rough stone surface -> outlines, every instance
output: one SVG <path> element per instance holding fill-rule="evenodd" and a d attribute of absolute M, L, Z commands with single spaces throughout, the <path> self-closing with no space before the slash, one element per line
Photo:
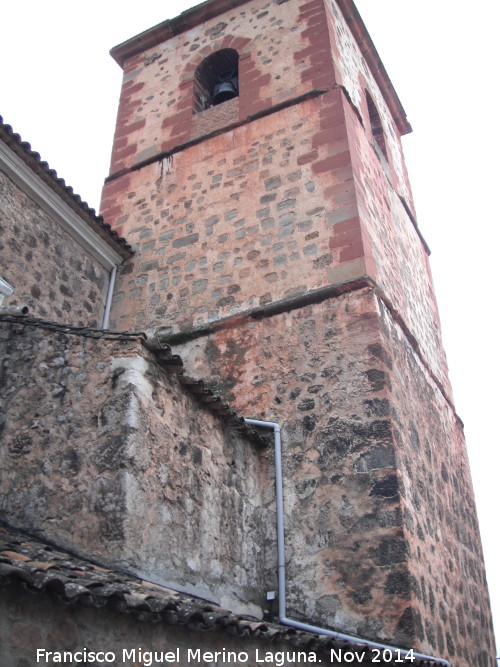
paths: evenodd
<path fill-rule="evenodd" d="M 137 254 L 120 272 L 112 318 L 116 328 L 144 327 L 176 342 L 190 373 L 208 379 L 242 414 L 283 424 L 289 615 L 448 657 L 458 667 L 492 664 L 485 648 L 493 645 L 487 593 L 461 425 L 454 411 L 425 242 L 419 233 L 401 148 L 400 122 L 365 58 L 367 43 L 358 43 L 338 3 L 320 0 L 277 3 L 251 0 L 127 59 L 110 176 L 103 190 L 102 209 L 117 230 L 134 243 Z M 239 52 L 239 98 L 199 114 L 193 114 L 193 74 L 204 57 L 223 47 Z M 368 99 L 381 119 L 377 128 Z M 152 61 L 152 54 L 164 50 L 166 57 Z"/>
<path fill-rule="evenodd" d="M 4 416 L 0 454 L 0 507 L 5 520 L 84 556 L 100 561 L 217 601 L 228 609 L 260 615 L 266 590 L 275 584 L 264 581 L 269 571 L 273 573 L 272 509 L 267 510 L 261 494 L 266 490 L 266 454 L 257 452 L 253 444 L 227 428 L 186 394 L 175 376 L 163 373 L 139 341 L 96 340 L 17 325 L 2 326 L 1 410 Z"/>
<path fill-rule="evenodd" d="M 102 213 L 134 246 L 136 253 L 118 272 L 111 326 L 117 329 L 144 329 L 177 346 L 190 376 L 200 377 L 244 416 L 279 422 L 283 429 L 288 616 L 449 659 L 455 667 L 492 667 L 493 640 L 485 579 L 461 424 L 454 412 L 425 245 L 417 227 L 399 140 L 400 119 L 392 117 L 387 96 L 364 59 L 370 44 L 357 42 L 337 2 L 250 0 L 236 7 L 234 3 L 179 32 L 126 58 L 110 176 L 103 190 Z M 3 439 L 0 451 L 0 508 L 9 521 L 86 557 L 219 602 L 237 613 L 263 614 L 266 591 L 276 590 L 273 467 L 269 454 L 226 428 L 183 391 L 176 377 L 164 374 L 138 340 L 97 340 L 10 324 L 1 340 L 6 354 L 1 378 Z M 194 114 L 194 74 L 203 59 L 221 48 L 239 52 L 239 97 Z M 52 296 L 56 316 L 67 311 L 78 324 L 89 271 L 49 234 L 49 276 L 61 294 Z M 26 611 L 18 626 L 26 641 L 6 637 L 17 667 L 25 667 L 24 648 L 48 640 L 47 627 Z M 72 642 L 84 641 L 90 623 L 81 610 L 66 628 Z M 116 627 L 117 647 L 129 628 Z M 36 272 L 29 277 L 35 292 L 41 279 Z M 4 185 L 7 204 L 18 195 Z M 17 249 L 14 229 L 7 241 Z M 375 127 L 373 106 L 382 126 Z M 77 623 L 87 630 L 73 634 Z"/>
<path fill-rule="evenodd" d="M 32 315 L 76 325 L 101 326 L 110 274 L 92 257 L 54 220 L 37 204 L 30 199 L 10 178 L 0 171 L 0 252 L 5 262 L 1 269 L 1 276 L 14 287 L 14 294 L 5 301 L 3 305 L 27 305 Z"/>
<path fill-rule="evenodd" d="M 483 647 L 493 641 L 478 528 L 461 424 L 402 331 L 370 288 L 259 321 L 247 320 L 236 326 L 179 345 L 189 371 L 212 379 L 213 389 L 223 389 L 240 412 L 256 418 L 275 421 L 283 425 L 283 435 L 289 607 L 291 617 L 311 619 L 356 633 L 417 647 L 422 651 L 450 658 L 456 665 L 492 664 Z"/>

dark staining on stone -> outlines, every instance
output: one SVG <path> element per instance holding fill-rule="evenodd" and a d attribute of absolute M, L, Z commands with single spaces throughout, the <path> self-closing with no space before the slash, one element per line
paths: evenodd
<path fill-rule="evenodd" d="M 13 253 L 17 255 L 21 253 L 21 246 L 19 242 L 14 239 L 9 239 L 7 242 Z"/>
<path fill-rule="evenodd" d="M 321 442 L 321 453 L 317 460 L 318 466 L 326 472 L 332 468 L 336 461 L 345 457 L 351 448 L 352 442 L 349 437 L 339 437 Z"/>
<path fill-rule="evenodd" d="M 33 443 L 32 439 L 30 435 L 21 433 L 15 436 L 8 444 L 8 448 L 10 453 L 13 458 L 19 458 L 29 453 L 33 447 Z"/>
<path fill-rule="evenodd" d="M 232 296 L 227 296 L 220 299 L 216 302 L 216 306 L 219 308 L 226 307 L 224 306 L 232 305 L 236 303 L 235 298 Z"/>
<path fill-rule="evenodd" d="M 41 296 L 41 292 L 40 288 L 36 285 L 35 285 L 30 289 L 32 297 L 37 299 Z"/>
<path fill-rule="evenodd" d="M 455 655 L 455 649 L 453 637 L 451 633 L 447 631 L 446 636 L 447 646 L 449 655 L 452 657 Z"/>
<path fill-rule="evenodd" d="M 392 474 L 379 481 L 375 482 L 370 491 L 370 496 L 374 496 L 386 498 L 390 498 L 394 497 L 398 495 L 398 482 L 396 474 Z"/>
<path fill-rule="evenodd" d="M 376 551 L 375 559 L 375 563 L 380 566 L 391 566 L 398 563 L 405 562 L 407 559 L 408 546 L 405 540 L 397 538 L 387 538 L 382 541 Z"/>
<path fill-rule="evenodd" d="M 194 465 L 200 466 L 202 463 L 202 450 L 197 446 L 193 446 L 192 449 L 192 461 Z"/>
<path fill-rule="evenodd" d="M 327 367 L 323 368 L 320 374 L 322 378 L 331 379 L 336 378 L 341 374 L 341 370 L 339 367 L 335 366 L 329 366 L 331 367 Z"/>
<path fill-rule="evenodd" d="M 312 415 L 307 415 L 303 418 L 302 423 L 303 429 L 305 433 L 311 433 L 315 430 L 316 424 L 316 417 Z"/>
<path fill-rule="evenodd" d="M 406 599 L 410 598 L 412 590 L 412 581 L 408 571 L 395 571 L 389 573 L 386 580 L 384 590 L 387 595 L 396 595 Z"/>
<path fill-rule="evenodd" d="M 447 483 L 449 482 L 449 477 L 447 468 L 445 464 L 443 463 L 442 462 L 441 469 L 441 476 L 444 482 Z"/>
<path fill-rule="evenodd" d="M 134 269 L 134 264 L 132 260 L 128 260 L 130 261 L 126 261 L 119 267 L 119 271 L 120 275 L 125 275 L 133 273 Z"/>
<path fill-rule="evenodd" d="M 434 612 L 435 610 L 436 605 L 435 602 L 435 598 L 434 593 L 431 587 L 429 585 L 429 605 L 431 612 Z"/>
<path fill-rule="evenodd" d="M 94 264 L 89 264 L 85 272 L 85 277 L 89 280 L 95 284 L 99 286 L 100 282 L 100 278 L 97 274 L 93 265 Z"/>
<path fill-rule="evenodd" d="M 121 367 L 115 369 L 111 377 L 111 386 L 113 390 L 117 388 L 118 379 L 125 371 L 125 369 Z M 101 419 L 102 423 L 105 424 L 107 423 L 107 419 L 104 413 L 103 412 Z"/>
<path fill-rule="evenodd" d="M 228 24 L 224 22 L 219 22 L 214 26 L 206 31 L 205 34 L 208 37 L 212 38 L 212 39 L 220 35 L 226 28 Z"/>
<path fill-rule="evenodd" d="M 120 434 L 109 436 L 101 446 L 96 451 L 94 461 L 99 472 L 103 472 L 106 470 L 115 470 L 123 466 L 125 462 L 125 453 L 126 433 L 120 433 Z"/>
<path fill-rule="evenodd" d="M 423 624 L 419 613 L 413 607 L 407 607 L 398 620 L 397 629 L 398 635 L 403 639 L 413 641 L 418 638 L 423 638 Z"/>
<path fill-rule="evenodd" d="M 375 357 L 380 360 L 390 369 L 392 369 L 392 362 L 385 350 L 380 344 L 376 343 L 368 346 L 367 351 L 370 355 Z"/>
<path fill-rule="evenodd" d="M 385 468 L 393 468 L 395 464 L 394 448 L 390 447 L 380 446 L 375 446 L 360 456 L 354 466 L 356 472 L 364 473 Z"/>
<path fill-rule="evenodd" d="M 378 369 L 370 369 L 364 372 L 371 386 L 371 390 L 374 392 L 383 390 L 387 384 L 390 389 L 390 384 L 387 376 L 385 372 Z"/>
<path fill-rule="evenodd" d="M 314 268 L 316 269 L 320 269 L 325 267 L 333 263 L 333 255 L 330 253 L 321 256 L 313 261 Z"/>
<path fill-rule="evenodd" d="M 61 463 L 61 470 L 66 474 L 71 475 L 75 475 L 79 473 L 81 469 L 81 464 L 80 459 L 78 453 L 73 447 L 63 452 Z"/>
<path fill-rule="evenodd" d="M 306 411 L 314 409 L 315 405 L 315 403 L 314 399 L 310 398 L 305 398 L 297 406 L 300 411 Z"/>
<path fill-rule="evenodd" d="M 298 482 L 296 488 L 299 498 L 303 499 L 309 496 L 313 493 L 317 486 L 317 479 L 303 479 Z"/>
<path fill-rule="evenodd" d="M 126 511 L 125 502 L 121 486 L 117 479 L 99 481 L 93 499 L 93 505 L 92 509 L 98 517 L 100 525 L 100 531 L 102 535 L 106 536 L 106 540 L 115 541 L 121 541 L 124 537 L 124 519 Z"/>
<path fill-rule="evenodd" d="M 388 398 L 381 399 L 375 398 L 373 399 L 368 399 L 362 402 L 364 403 L 366 415 L 370 417 L 375 416 L 389 416 L 391 411 L 390 410 L 390 404 Z"/>
<path fill-rule="evenodd" d="M 366 605 L 371 601 L 373 597 L 370 588 L 366 586 L 362 588 L 351 593 L 352 599 L 359 605 Z"/>
<path fill-rule="evenodd" d="M 434 623 L 429 620 L 426 620 L 425 624 L 425 628 L 426 636 L 427 640 L 433 645 L 435 644 L 435 627 Z"/>
<path fill-rule="evenodd" d="M 355 425 L 355 431 L 363 437 L 379 441 L 387 441 L 391 440 L 392 434 L 391 424 L 390 420 L 375 420 L 365 424 Z"/>

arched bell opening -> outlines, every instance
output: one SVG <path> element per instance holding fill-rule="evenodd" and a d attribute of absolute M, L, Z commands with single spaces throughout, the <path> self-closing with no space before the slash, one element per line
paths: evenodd
<path fill-rule="evenodd" d="M 220 50 L 206 57 L 196 69 L 194 77 L 194 101 L 193 114 L 199 112 L 239 96 L 238 69 L 239 54 L 236 50 L 228 48 Z"/>
<path fill-rule="evenodd" d="M 375 140 L 376 146 L 380 151 L 385 159 L 388 160 L 388 155 L 383 128 L 380 116 L 371 95 L 366 91 L 365 91 L 370 123 L 373 140 Z"/>

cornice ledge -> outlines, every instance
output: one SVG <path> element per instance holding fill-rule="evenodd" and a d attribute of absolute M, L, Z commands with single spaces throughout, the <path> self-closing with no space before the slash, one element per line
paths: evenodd
<path fill-rule="evenodd" d="M 351 31 L 370 70 L 374 77 L 389 108 L 400 133 L 404 135 L 412 132 L 412 128 L 407 119 L 406 113 L 392 83 L 373 42 L 355 5 L 353 0 L 335 0 L 345 19 Z"/>

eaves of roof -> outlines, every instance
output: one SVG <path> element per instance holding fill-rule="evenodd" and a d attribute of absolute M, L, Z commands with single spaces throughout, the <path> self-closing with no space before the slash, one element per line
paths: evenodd
<path fill-rule="evenodd" d="M 138 578 L 126 573 L 114 571 L 80 558 L 4 524 L 0 524 L 0 586 L 22 586 L 31 592 L 48 595 L 57 601 L 99 608 L 104 608 L 135 616 L 144 622 L 161 622 L 167 625 L 187 626 L 194 631 L 225 632 L 242 637 L 248 636 L 269 643 L 279 641 L 287 642 L 302 650 L 328 652 L 332 649 L 339 649 L 363 652 L 363 644 L 336 640 L 328 637 L 300 631 L 275 623 L 267 623 L 254 618 L 238 615 L 195 597 Z M 416 667 L 437 664 L 432 661 L 415 660 L 412 664 Z"/>
<path fill-rule="evenodd" d="M 107 243 L 117 251 L 124 259 L 130 256 L 133 252 L 132 248 L 125 238 L 119 236 L 103 218 L 92 208 L 59 176 L 55 170 L 50 168 L 49 164 L 41 159 L 39 153 L 33 151 L 30 144 L 22 139 L 19 134 L 15 133 L 10 125 L 6 124 L 0 115 L 0 140 L 7 146 L 40 178 L 77 213 L 89 226 L 96 233 Z"/>
<path fill-rule="evenodd" d="M 116 331 L 58 323 L 20 313 L 15 314 L 4 311 L 0 308 L 0 324 L 13 324 L 42 329 L 55 333 L 104 340 L 114 340 L 132 343 L 138 341 L 153 355 L 156 362 L 164 373 L 176 376 L 179 383 L 186 392 L 191 395 L 201 408 L 207 410 L 221 419 L 224 424 L 243 434 L 256 445 L 262 447 L 268 446 L 269 442 L 267 438 L 245 422 L 244 418 L 230 407 L 221 396 L 213 392 L 202 379 L 194 378 L 186 374 L 182 358 L 178 354 L 173 354 L 169 345 L 154 338 L 148 338 L 144 332 Z"/>

